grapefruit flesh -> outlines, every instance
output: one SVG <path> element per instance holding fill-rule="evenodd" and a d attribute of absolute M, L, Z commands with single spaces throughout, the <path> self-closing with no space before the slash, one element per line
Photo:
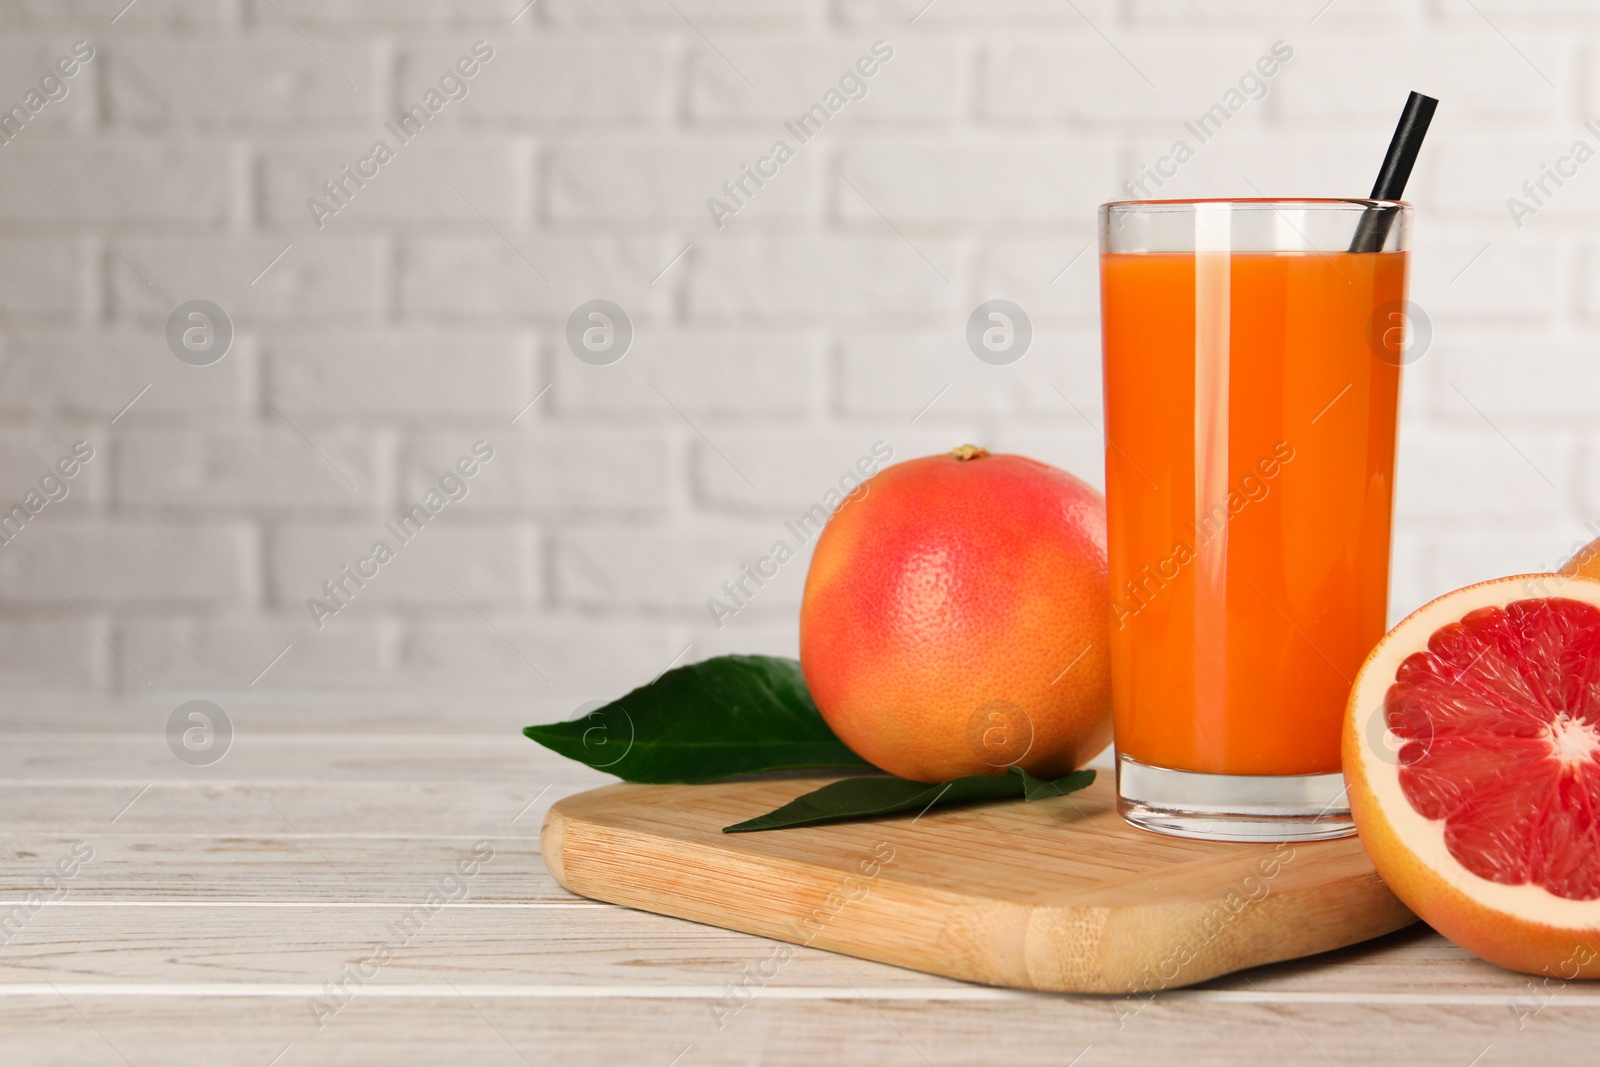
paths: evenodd
<path fill-rule="evenodd" d="M 1528 597 L 1548 576 L 1521 576 L 1475 585 L 1440 598 L 1415 612 L 1387 635 L 1366 661 L 1352 689 L 1344 739 L 1344 763 L 1354 821 L 1378 871 L 1405 903 L 1440 932 L 1485 959 L 1518 970 L 1570 978 L 1600 975 L 1600 583 L 1564 582 L 1560 596 Z"/>
<path fill-rule="evenodd" d="M 1100 492 L 1063 470 L 1023 457 L 963 446 L 950 453 L 905 461 L 877 473 L 832 516 L 819 538 L 806 580 L 800 619 L 800 660 L 807 684 L 825 720 L 845 743 L 869 762 L 900 777 L 933 783 L 974 774 L 996 774 L 1015 764 L 1040 777 L 1059 777 L 1084 763 L 1111 742 L 1105 506 Z"/>

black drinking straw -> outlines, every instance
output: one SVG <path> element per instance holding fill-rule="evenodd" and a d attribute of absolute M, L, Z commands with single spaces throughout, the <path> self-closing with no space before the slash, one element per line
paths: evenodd
<path fill-rule="evenodd" d="M 1398 200 L 1402 195 L 1424 138 L 1438 103 L 1436 99 L 1411 91 L 1370 196 L 1371 200 Z M 1361 216 L 1349 248 L 1349 252 L 1377 252 L 1381 250 L 1396 210 L 1389 208 L 1368 208 Z"/>

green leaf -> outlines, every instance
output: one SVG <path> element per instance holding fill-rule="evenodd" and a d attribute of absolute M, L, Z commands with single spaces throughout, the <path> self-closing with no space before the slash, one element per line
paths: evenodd
<path fill-rule="evenodd" d="M 1068 794 L 1084 788 L 1091 784 L 1096 778 L 1096 771 L 1092 769 L 1081 769 L 1055 780 L 1038 779 L 1019 767 L 1012 767 L 1011 771 L 1020 775 L 1023 781 L 1025 799 L 1030 802 L 1050 799 Z"/>
<path fill-rule="evenodd" d="M 797 661 L 774 657 L 729 655 L 670 670 L 652 682 L 574 721 L 526 727 L 525 736 L 562 755 L 636 783 L 703 783 L 766 771 L 812 768 L 863 768 L 871 766 L 844 746 L 824 722 L 807 689 Z"/>
<path fill-rule="evenodd" d="M 1095 770 L 1079 770 L 1053 781 L 1038 779 L 1018 767 L 1011 767 L 1008 774 L 964 777 L 941 784 L 926 784 L 893 777 L 855 777 L 835 782 L 801 796 L 768 814 L 723 828 L 726 834 L 794 827 L 857 818 L 880 816 L 913 810 L 924 811 L 932 807 L 1020 797 L 1035 801 L 1064 795 L 1088 786 L 1095 778 Z"/>

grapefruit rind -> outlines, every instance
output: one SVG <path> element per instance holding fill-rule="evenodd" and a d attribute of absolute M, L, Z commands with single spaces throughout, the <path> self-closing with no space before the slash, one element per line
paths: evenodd
<path fill-rule="evenodd" d="M 1426 818 L 1414 808 L 1401 787 L 1399 760 L 1380 757 L 1366 732 L 1366 723 L 1383 702 L 1402 662 L 1410 655 L 1427 649 L 1431 635 L 1475 610 L 1551 594 L 1536 591 L 1548 588 L 1549 575 L 1532 574 L 1508 577 L 1480 583 L 1439 597 L 1410 614 L 1384 638 L 1365 661 L 1353 685 L 1345 722 L 1344 767 L 1354 795 L 1363 783 L 1392 837 L 1410 849 L 1416 861 L 1450 887 L 1480 905 L 1525 923 L 1594 933 L 1600 921 L 1600 900 L 1570 900 L 1532 884 L 1508 885 L 1489 881 L 1466 868 L 1447 848 L 1444 820 Z M 1565 582 L 1555 595 L 1600 607 L 1600 582 Z M 1382 875 L 1384 857 L 1374 852 L 1373 859 Z M 1386 741 L 1397 741 L 1385 728 Z M 1359 805 L 1354 804 L 1360 829 Z"/>

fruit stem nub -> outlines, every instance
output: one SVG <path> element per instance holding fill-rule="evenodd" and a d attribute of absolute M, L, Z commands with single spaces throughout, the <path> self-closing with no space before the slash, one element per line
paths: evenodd
<path fill-rule="evenodd" d="M 989 456 L 988 450 L 980 446 L 969 444 L 963 444 L 952 449 L 949 454 L 958 460 L 964 462 Z"/>

